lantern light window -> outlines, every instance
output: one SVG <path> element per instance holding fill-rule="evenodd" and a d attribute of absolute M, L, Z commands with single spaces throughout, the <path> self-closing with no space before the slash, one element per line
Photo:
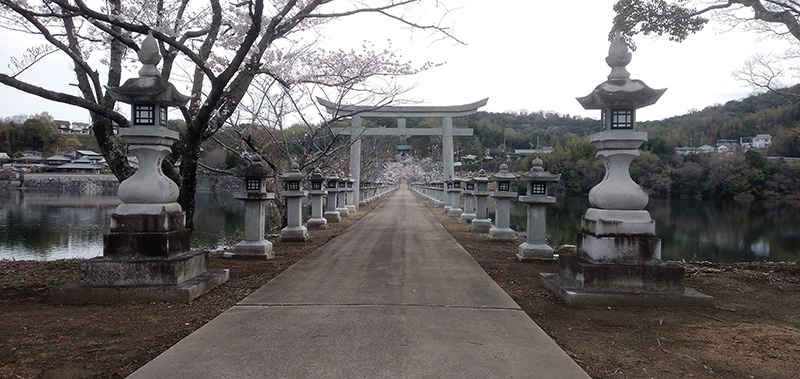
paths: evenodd
<path fill-rule="evenodd" d="M 633 110 L 627 109 L 613 109 L 611 112 L 611 129 L 633 129 Z"/>
<path fill-rule="evenodd" d="M 501 191 L 509 191 L 510 189 L 510 182 L 498 182 L 498 190 Z"/>
<path fill-rule="evenodd" d="M 472 183 L 467 183 L 466 185 L 466 189 L 469 190 L 474 190 L 474 184 Z"/>
<path fill-rule="evenodd" d="M 246 179 L 246 190 L 249 191 L 259 191 L 261 188 L 260 184 L 260 180 L 256 178 L 257 179 Z"/>
<path fill-rule="evenodd" d="M 312 184 L 312 190 L 321 190 L 322 187 L 322 183 L 317 181 L 313 181 Z"/>
<path fill-rule="evenodd" d="M 159 125 L 165 127 L 167 126 L 167 122 L 168 116 L 167 107 L 165 106 L 160 106 L 159 109 Z"/>
<path fill-rule="evenodd" d="M 546 193 L 546 185 L 543 183 L 531 183 L 531 194 L 534 195 L 545 195 Z"/>
<path fill-rule="evenodd" d="M 154 125 L 155 121 L 155 105 L 151 104 L 135 104 L 133 107 L 133 111 L 134 125 Z"/>
<path fill-rule="evenodd" d="M 288 181 L 287 184 L 287 190 L 294 191 L 299 190 L 299 184 L 301 184 L 297 181 Z"/>

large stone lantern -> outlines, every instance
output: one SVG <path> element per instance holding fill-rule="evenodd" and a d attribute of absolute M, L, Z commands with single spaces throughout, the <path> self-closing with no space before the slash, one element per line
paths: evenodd
<path fill-rule="evenodd" d="M 327 178 L 327 191 L 326 210 L 323 216 L 329 223 L 341 221 L 341 216 L 337 209 L 337 203 L 338 183 L 340 179 L 338 175 L 334 174 Z"/>
<path fill-rule="evenodd" d="M 577 99 L 584 108 L 600 110 L 604 131 L 591 135 L 590 140 L 597 150 L 597 157 L 605 164 L 606 174 L 603 180 L 590 191 L 589 198 L 591 206 L 583 217 L 578 240 L 578 255 L 559 255 L 559 274 L 542 274 L 547 286 L 565 299 L 568 305 L 648 305 L 701 305 L 710 303 L 710 297 L 684 288 L 684 271 L 682 267 L 661 263 L 661 240 L 655 236 L 655 222 L 644 208 L 648 202 L 648 195 L 630 178 L 629 165 L 639 154 L 638 147 L 647 140 L 647 133 L 635 131 L 636 110 L 655 103 L 666 89 L 652 89 L 640 80 L 631 79 L 626 67 L 631 60 L 631 53 L 619 32 L 611 44 L 606 62 L 612 69 L 607 81 L 597 86 L 590 95 Z"/>
<path fill-rule="evenodd" d="M 459 221 L 461 223 L 469 223 L 476 217 L 475 210 L 475 200 L 473 194 L 475 187 L 475 182 L 473 179 L 473 172 L 469 171 L 467 175 L 466 179 L 463 180 L 463 184 L 464 206 L 463 212 L 460 216 Z"/>
<path fill-rule="evenodd" d="M 317 168 L 309 175 L 309 179 L 311 186 L 311 190 L 308 192 L 311 197 L 311 216 L 307 222 L 307 227 L 310 229 L 327 229 L 327 221 L 323 216 L 323 197 L 328 194 L 324 186 L 325 178 L 321 173 L 321 169 Z"/>
<path fill-rule="evenodd" d="M 463 212 L 462 208 L 460 206 L 461 202 L 460 200 L 463 189 L 462 188 L 462 184 L 463 180 L 458 177 L 452 178 L 452 187 L 448 191 L 451 204 L 451 207 L 448 211 L 448 216 L 460 218 L 460 217 Z"/>
<path fill-rule="evenodd" d="M 495 200 L 495 227 L 490 228 L 488 238 L 490 241 L 503 242 L 509 242 L 516 241 L 516 233 L 510 226 L 511 200 L 517 198 L 517 193 L 511 190 L 511 182 L 516 179 L 516 175 L 509 172 L 506 164 L 500 165 L 500 171 L 493 175 L 490 179 L 495 181 L 495 190 L 491 195 Z"/>
<path fill-rule="evenodd" d="M 302 225 L 302 204 L 301 200 L 308 194 L 303 189 L 302 182 L 305 177 L 300 171 L 297 163 L 293 162 L 290 170 L 279 177 L 284 184 L 284 191 L 281 192 L 281 196 L 285 199 L 287 210 L 287 226 L 282 229 L 280 235 L 280 240 L 287 242 L 303 242 L 310 238 L 306 227 Z"/>
<path fill-rule="evenodd" d="M 550 186 L 560 180 L 561 175 L 544 171 L 542 159 L 536 158 L 532 162 L 530 171 L 522 175 L 522 179 L 526 184 L 526 195 L 518 197 L 518 201 L 527 204 L 527 233 L 526 242 L 520 245 L 516 256 L 520 261 L 529 260 L 554 260 L 553 248 L 546 244 L 546 205 L 555 203 L 556 198 L 550 195 Z"/>
<path fill-rule="evenodd" d="M 258 155 L 254 154 L 246 157 L 250 164 L 240 169 L 238 175 L 244 180 L 245 191 L 236 195 L 237 199 L 244 201 L 245 205 L 244 226 L 244 237 L 242 241 L 233 246 L 233 250 L 224 253 L 222 258 L 255 259 L 274 259 L 273 247 L 271 242 L 265 239 L 266 215 L 266 202 L 276 199 L 274 193 L 267 192 L 266 186 L 267 178 L 272 177 L 274 173 L 263 162 Z"/>
<path fill-rule="evenodd" d="M 208 271 L 208 251 L 190 251 L 189 237 L 191 232 L 185 228 L 185 215 L 178 202 L 179 186 L 162 173 L 161 166 L 173 143 L 179 139 L 179 133 L 166 128 L 168 107 L 185 105 L 189 98 L 178 93 L 174 86 L 162 77 L 156 66 L 161 60 L 157 43 L 151 33 L 142 42 L 138 55 L 142 66 L 138 77 L 127 80 L 121 87 L 107 87 L 107 91 L 113 99 L 130 105 L 132 127 L 120 129 L 119 133 L 139 162 L 138 171 L 119 185 L 118 196 L 122 202 L 111 216 L 110 233 L 105 235 L 103 256 L 85 261 L 81 264 L 79 282 L 68 284 L 51 292 L 55 302 L 190 301 L 229 279 L 227 270 Z"/>
<path fill-rule="evenodd" d="M 348 175 L 346 182 L 347 189 L 346 196 L 346 207 L 349 213 L 353 213 L 357 211 L 357 205 L 358 199 L 354 199 L 355 193 L 355 187 L 354 189 L 355 180 L 352 175 Z"/>
<path fill-rule="evenodd" d="M 477 175 L 473 177 L 475 188 L 472 193 L 475 198 L 476 204 L 476 217 L 471 221 L 470 230 L 471 232 L 487 233 L 493 226 L 490 219 L 487 216 L 487 201 L 488 197 L 491 193 L 488 189 L 488 185 L 489 179 L 486 175 L 484 169 L 480 169 Z"/>
<path fill-rule="evenodd" d="M 344 172 L 340 172 L 338 177 L 339 177 L 337 184 L 336 201 L 337 204 L 335 210 L 339 213 L 341 217 L 349 217 L 349 211 L 346 200 L 348 191 L 347 186 L 349 181 Z"/>

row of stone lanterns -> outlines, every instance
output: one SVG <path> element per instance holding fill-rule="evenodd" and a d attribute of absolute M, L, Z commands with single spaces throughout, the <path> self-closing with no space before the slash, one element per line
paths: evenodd
<path fill-rule="evenodd" d="M 517 240 L 516 232 L 510 228 L 510 218 L 511 200 L 516 198 L 520 202 L 528 204 L 527 241 L 519 246 L 518 260 L 550 260 L 554 258 L 553 249 L 547 246 L 545 237 L 546 225 L 546 216 L 545 205 L 555 203 L 555 197 L 550 196 L 550 185 L 560 180 L 560 176 L 543 171 L 541 159 L 533 159 L 531 171 L 522 175 L 522 180 L 526 182 L 526 195 L 520 196 L 510 187 L 517 176 L 509 172 L 507 165 L 502 164 L 498 173 L 488 177 L 482 168 L 476 175 L 468 173 L 466 179 L 457 178 L 452 180 L 453 183 L 464 183 L 463 189 L 454 185 L 443 191 L 442 182 L 430 183 L 424 186 L 415 185 L 411 188 L 433 202 L 441 197 L 441 193 L 447 193 L 451 198 L 450 209 L 446 212 L 451 216 L 456 216 L 451 210 L 460 206 L 460 195 L 464 195 L 464 210 L 458 215 L 460 223 L 470 223 L 470 230 L 474 232 L 487 233 L 489 241 L 502 242 L 512 242 Z M 487 216 L 487 197 L 493 197 L 496 203 L 495 226 Z M 496 191 L 489 191 L 489 181 L 494 181 Z"/>
<path fill-rule="evenodd" d="M 318 167 L 307 177 L 310 184 L 310 191 L 305 191 L 303 186 L 306 176 L 301 173 L 297 164 L 293 163 L 291 169 L 278 177 L 284 185 L 280 193 L 286 202 L 287 224 L 281 231 L 280 240 L 286 242 L 303 242 L 309 239 L 308 229 L 326 229 L 329 222 L 340 222 L 341 217 L 346 217 L 355 210 L 352 197 L 354 180 L 341 174 L 324 177 Z M 265 167 L 259 158 L 255 157 L 249 166 L 238 171 L 245 183 L 245 192 L 237 195 L 237 198 L 245 202 L 245 231 L 244 240 L 234 246 L 233 250 L 223 254 L 223 258 L 268 259 L 274 258 L 272 243 L 264 238 L 267 202 L 275 199 L 274 194 L 266 192 L 266 178 L 273 177 L 272 171 Z M 370 203 L 396 187 L 388 187 L 381 184 L 372 187 L 366 185 L 364 193 L 372 193 L 368 198 Z M 302 223 L 302 199 L 310 195 L 311 215 L 305 227 Z M 327 197 L 327 208 L 323 214 L 323 204 Z"/>
<path fill-rule="evenodd" d="M 645 208 L 649 200 L 648 195 L 630 176 L 630 164 L 639 154 L 638 148 L 647 140 L 647 133 L 635 131 L 636 109 L 654 104 L 666 89 L 652 89 L 640 80 L 631 79 L 626 67 L 631 60 L 631 54 L 622 36 L 618 32 L 611 44 L 606 61 L 612 70 L 606 81 L 597 86 L 589 95 L 577 99 L 585 109 L 597 109 L 601 111 L 601 121 L 605 131 L 591 135 L 590 139 L 606 169 L 605 178 L 589 192 L 590 207 L 583 216 L 577 243 L 577 255 L 558 255 L 559 273 L 541 273 L 544 285 L 570 305 L 678 305 L 707 306 L 712 304 L 712 298 L 684 286 L 684 268 L 661 262 L 661 241 L 655 234 L 655 222 Z M 552 249 L 546 245 L 544 237 L 545 213 L 543 207 L 556 201 L 549 195 L 548 184 L 559 180 L 559 176 L 543 171 L 540 159 L 532 162 L 531 172 L 522 175 L 527 184 L 527 194 L 519 197 L 520 201 L 528 204 L 528 239 L 519 248 L 517 256 L 520 260 L 544 258 L 552 258 Z M 492 195 L 497 201 L 497 226 L 490 229 L 490 240 L 504 240 L 508 234 L 506 230 L 508 200 L 511 196 L 505 182 L 514 177 L 501 167 L 501 171 L 491 178 L 497 182 L 497 191 Z M 472 222 L 474 227 L 486 205 L 481 203 L 484 198 L 479 188 L 465 192 L 478 199 L 477 216 Z M 426 196 L 437 197 L 435 186 L 422 191 Z"/>

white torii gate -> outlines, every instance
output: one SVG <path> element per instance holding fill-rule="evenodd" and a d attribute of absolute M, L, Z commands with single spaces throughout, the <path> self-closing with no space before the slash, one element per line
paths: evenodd
<path fill-rule="evenodd" d="M 351 117 L 351 125 L 347 128 L 331 128 L 335 134 L 350 135 L 351 140 L 349 170 L 355 181 L 353 198 L 357 202 L 360 196 L 361 141 L 360 136 L 442 136 L 443 172 L 443 179 L 454 178 L 453 145 L 453 136 L 473 136 L 473 130 L 465 128 L 453 128 L 452 118 L 476 113 L 479 108 L 486 105 L 488 98 L 473 103 L 453 106 L 383 106 L 379 107 L 344 105 L 338 105 L 317 97 L 319 104 L 326 108 L 328 113 L 340 116 Z M 398 128 L 364 128 L 361 121 L 362 117 L 397 117 Z M 406 128 L 406 118 L 439 118 L 443 119 L 442 128 Z"/>

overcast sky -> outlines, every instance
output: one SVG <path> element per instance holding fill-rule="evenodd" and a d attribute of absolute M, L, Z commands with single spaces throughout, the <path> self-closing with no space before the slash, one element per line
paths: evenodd
<path fill-rule="evenodd" d="M 607 38 L 613 16 L 613 0 L 575 0 L 568 2 L 503 0 L 445 0 L 452 10 L 444 22 L 454 27 L 453 33 L 468 45 L 446 41 L 431 42 L 421 33 L 410 33 L 398 24 L 366 17 L 330 25 L 330 41 L 350 41 L 359 46 L 362 39 L 373 39 L 377 44 L 389 37 L 405 57 L 417 62 L 430 61 L 444 64 L 407 80 L 404 84 L 416 86 L 405 97 L 433 105 L 453 105 L 469 103 L 488 97 L 490 102 L 482 110 L 495 112 L 512 111 L 553 111 L 564 114 L 598 117 L 598 111 L 585 111 L 574 98 L 588 95 L 611 72 L 605 61 L 609 45 Z M 712 25 L 682 43 L 669 42 L 667 38 L 653 39 L 636 37 L 638 47 L 628 68 L 633 79 L 641 79 L 654 88 L 669 88 L 659 102 L 637 112 L 640 120 L 658 119 L 683 114 L 693 108 L 700 108 L 748 96 L 753 90 L 732 78 L 732 72 L 741 67 L 749 56 L 759 51 L 783 51 L 783 45 L 769 41 L 760 41 L 756 35 L 736 31 L 724 33 L 725 25 Z M 57 119 L 89 122 L 88 111 L 38 99 L 0 84 L 0 117 L 47 111 Z M 75 94 L 69 63 L 54 56 L 46 59 L 35 69 L 23 74 L 23 78 Z M 8 73 L 9 56 L 21 53 L 29 42 L 0 31 L 0 69 Z"/>

